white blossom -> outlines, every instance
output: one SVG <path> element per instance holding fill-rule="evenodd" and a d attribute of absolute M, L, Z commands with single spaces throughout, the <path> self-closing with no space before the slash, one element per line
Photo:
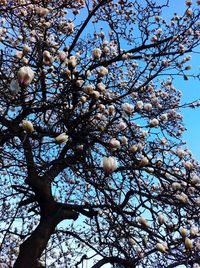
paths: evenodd
<path fill-rule="evenodd" d="M 18 82 L 20 85 L 24 86 L 28 86 L 32 81 L 34 77 L 34 73 L 33 71 L 30 67 L 26 66 L 22 67 L 19 70 L 17 74 Z"/>
<path fill-rule="evenodd" d="M 118 168 L 118 164 L 116 159 L 113 157 L 104 157 L 103 160 L 103 168 L 104 172 L 109 174 L 113 172 Z"/>

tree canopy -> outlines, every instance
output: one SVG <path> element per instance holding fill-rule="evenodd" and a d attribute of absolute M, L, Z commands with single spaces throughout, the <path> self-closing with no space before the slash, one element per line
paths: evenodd
<path fill-rule="evenodd" d="M 185 128 L 182 119 L 181 108 L 200 106 L 198 99 L 191 103 L 181 103 L 181 91 L 173 86 L 175 76 L 185 80 L 198 79 L 199 75 L 189 63 L 200 42 L 199 0 L 192 3 L 192 0 L 181 1 L 185 12 L 164 17 L 170 5 L 170 1 L 132 0 L 0 0 L 0 187 L 0 261 L 8 267 L 22 268 L 51 267 L 80 267 L 86 259 L 94 262 L 91 267 L 98 268 L 106 264 L 124 268 L 141 267 L 200 267 L 200 164 L 193 157 L 182 137 Z"/>

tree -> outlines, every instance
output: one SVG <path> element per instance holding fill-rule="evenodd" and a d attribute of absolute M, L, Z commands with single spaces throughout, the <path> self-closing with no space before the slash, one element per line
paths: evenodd
<path fill-rule="evenodd" d="M 191 73 L 190 55 L 199 44 L 199 0 L 192 5 L 191 0 L 186 0 L 184 13 L 163 19 L 162 14 L 169 6 L 169 1 L 137 0 L 132 1 L 126 0 L 33 0 L 19 1 L 1 0 L 0 5 L 0 47 L 1 51 L 0 70 L 0 166 L 1 182 L 0 195 L 2 208 L 0 213 L 1 245 L 1 261 L 9 267 L 77 267 L 87 260 L 99 256 L 92 267 L 97 268 L 109 263 L 118 267 L 177 267 L 181 265 L 188 267 L 199 267 L 200 259 L 199 219 L 200 205 L 200 165 L 194 158 L 182 139 L 184 128 L 180 108 L 200 106 L 198 101 L 182 104 L 180 91 L 173 86 L 173 80 L 176 75 L 186 80 L 199 75 Z"/>

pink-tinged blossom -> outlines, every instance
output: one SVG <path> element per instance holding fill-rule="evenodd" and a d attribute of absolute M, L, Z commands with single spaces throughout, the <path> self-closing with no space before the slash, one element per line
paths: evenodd
<path fill-rule="evenodd" d="M 18 72 L 17 74 L 18 82 L 21 86 L 28 86 L 32 81 L 34 77 L 34 73 L 32 69 L 28 66 L 23 66 L 25 67 L 21 67 Z"/>
<path fill-rule="evenodd" d="M 130 115 L 132 114 L 134 110 L 134 106 L 131 104 L 127 103 L 123 103 L 121 106 L 124 112 Z"/>
<path fill-rule="evenodd" d="M 109 142 L 110 147 L 114 149 L 119 149 L 121 145 L 120 146 L 120 141 L 116 140 L 118 139 L 112 138 Z"/>

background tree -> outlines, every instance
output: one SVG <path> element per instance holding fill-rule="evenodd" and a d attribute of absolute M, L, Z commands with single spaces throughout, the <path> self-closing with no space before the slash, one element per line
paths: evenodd
<path fill-rule="evenodd" d="M 192 0 L 182 1 L 186 11 L 181 15 L 175 14 L 170 18 L 164 19 L 161 12 L 169 6 L 168 1 L 134 0 L 92 0 L 55 0 L 19 0 L 15 1 L 3 0 L 0 3 L 0 40 L 1 44 L 0 77 L 0 168 L 1 180 L 0 195 L 2 208 L 0 213 L 1 245 L 1 260 L 10 267 L 75 267 L 87 260 L 96 256 L 100 259 L 91 267 L 98 268 L 107 263 L 121 267 L 176 267 L 181 264 L 190 267 L 199 267 L 200 259 L 199 219 L 200 205 L 200 167 L 182 140 L 182 134 L 184 130 L 180 108 L 200 105 L 198 101 L 188 104 L 181 104 L 181 92 L 173 86 L 173 75 L 178 75 L 187 80 L 195 74 L 186 74 L 192 67 L 187 63 L 191 58 L 190 54 L 199 44 L 199 0 L 192 5 Z"/>

